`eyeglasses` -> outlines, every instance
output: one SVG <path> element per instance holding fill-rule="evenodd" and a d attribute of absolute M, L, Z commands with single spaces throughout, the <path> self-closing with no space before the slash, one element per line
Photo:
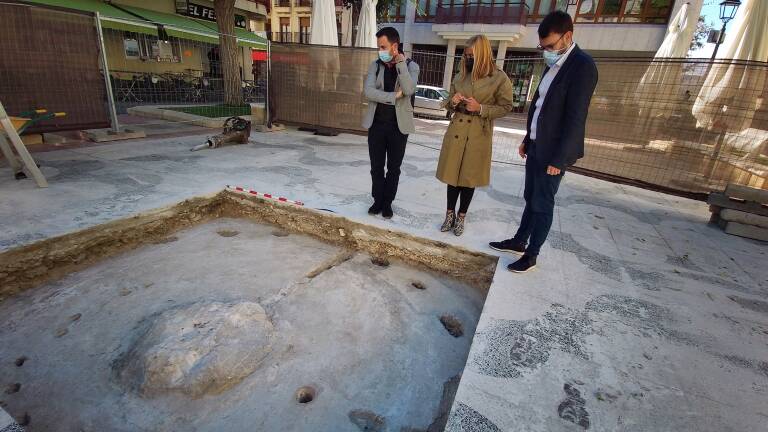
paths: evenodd
<path fill-rule="evenodd" d="M 551 44 L 545 45 L 547 46 L 542 46 L 541 44 L 537 45 L 537 50 L 542 51 L 549 50 L 547 51 L 552 51 L 555 45 L 556 45 L 562 40 L 565 35 L 564 33 L 558 40 Z"/>
<path fill-rule="evenodd" d="M 474 55 L 472 54 L 465 54 L 464 57 L 468 59 L 474 59 Z"/>

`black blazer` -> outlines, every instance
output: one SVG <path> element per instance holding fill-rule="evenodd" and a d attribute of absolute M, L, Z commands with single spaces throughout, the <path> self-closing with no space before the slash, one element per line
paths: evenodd
<path fill-rule="evenodd" d="M 553 166 L 562 170 L 572 165 L 584 155 L 585 124 L 591 99 L 598 80 L 598 72 L 592 57 L 576 46 L 565 61 L 548 90 L 537 121 L 537 134 L 535 150 L 535 158 L 544 164 Z M 535 106 L 539 97 L 538 88 L 528 111 L 527 132 L 523 143 L 528 143 Z"/>

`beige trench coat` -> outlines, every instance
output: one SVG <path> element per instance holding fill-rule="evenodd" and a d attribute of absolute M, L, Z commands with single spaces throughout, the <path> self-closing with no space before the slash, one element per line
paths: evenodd
<path fill-rule="evenodd" d="M 453 186 L 474 187 L 487 186 L 490 182 L 490 174 L 492 151 L 493 121 L 506 115 L 511 111 L 513 102 L 513 87 L 508 77 L 503 71 L 496 69 L 493 74 L 473 83 L 470 77 L 462 80 L 458 74 L 452 83 L 448 101 L 449 107 L 455 93 L 460 93 L 466 97 L 473 97 L 482 105 L 481 116 L 476 116 L 455 112 L 444 137 L 439 159 L 436 176 L 440 181 Z"/>

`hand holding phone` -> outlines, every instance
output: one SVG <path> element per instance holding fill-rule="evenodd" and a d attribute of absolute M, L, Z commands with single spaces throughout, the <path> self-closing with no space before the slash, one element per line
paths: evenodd
<path fill-rule="evenodd" d="M 463 98 L 466 103 L 466 109 L 471 112 L 477 112 L 481 110 L 481 104 L 473 98 Z"/>

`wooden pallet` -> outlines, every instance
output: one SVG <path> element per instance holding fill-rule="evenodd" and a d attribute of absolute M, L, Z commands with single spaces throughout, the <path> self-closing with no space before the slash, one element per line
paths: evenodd
<path fill-rule="evenodd" d="M 719 225 L 726 233 L 739 236 L 768 242 L 768 190 L 759 189 L 733 184 L 729 184 L 723 193 L 710 193 L 708 201 L 712 215 L 710 221 Z"/>

